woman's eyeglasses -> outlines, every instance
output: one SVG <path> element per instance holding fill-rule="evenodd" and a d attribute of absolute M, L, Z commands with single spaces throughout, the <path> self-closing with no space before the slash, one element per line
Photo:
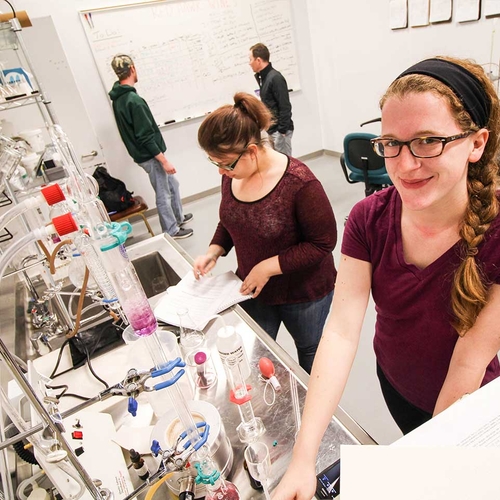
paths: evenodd
<path fill-rule="evenodd" d="M 238 162 L 246 151 L 248 146 L 239 154 L 239 155 L 233 162 L 228 165 L 224 165 L 211 159 L 212 158 L 208 157 L 206 158 L 214 165 L 218 168 L 224 170 L 229 171 L 233 171 L 235 168 Z"/>
<path fill-rule="evenodd" d="M 228 171 L 233 171 L 241 158 L 245 153 L 250 145 L 258 145 L 258 143 L 251 143 L 246 146 L 245 147 L 244 149 L 233 162 L 228 165 L 224 165 L 211 159 L 208 155 L 207 158 L 213 165 L 215 165 L 217 168 Z"/>
<path fill-rule="evenodd" d="M 423 137 L 415 138 L 409 141 L 400 141 L 393 139 L 375 138 L 370 141 L 376 154 L 384 158 L 395 158 L 400 154 L 402 147 L 406 145 L 414 157 L 421 158 L 431 158 L 439 156 L 443 153 L 445 145 L 449 143 L 469 136 L 474 131 L 468 131 L 461 134 L 446 137 L 434 136 Z"/>

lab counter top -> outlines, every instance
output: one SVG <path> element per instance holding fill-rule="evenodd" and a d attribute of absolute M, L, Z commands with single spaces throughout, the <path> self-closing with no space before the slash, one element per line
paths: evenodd
<path fill-rule="evenodd" d="M 295 377 L 301 411 L 305 400 L 308 377 L 307 373 L 238 306 L 234 306 L 222 313 L 226 325 L 233 325 L 242 337 L 252 370 L 251 377 L 246 381 L 251 386 L 252 404 L 255 415 L 261 418 L 267 431 L 258 439 L 266 443 L 270 451 L 272 465 L 270 484 L 270 491 L 274 489 L 285 472 L 290 460 L 296 432 L 296 426 L 289 377 Z M 208 390 L 196 389 L 194 399 L 207 400 L 218 409 L 228 437 L 233 447 L 234 463 L 228 478 L 238 487 L 242 499 L 265 498 L 262 492 L 251 489 L 247 474 L 242 467 L 245 444 L 239 441 L 236 430 L 241 421 L 238 409 L 229 399 L 229 388 L 220 359 L 213 344 L 212 357 L 218 376 L 218 382 Z M 329 425 L 322 441 L 317 460 L 317 473 L 340 457 L 340 444 L 376 444 L 370 436 L 340 407 Z M 181 278 L 192 269 L 192 259 L 173 239 L 160 235 L 126 248 L 131 261 L 157 251 Z M 127 345 L 105 354 L 93 360 L 94 370 L 110 383 L 116 383 L 124 377 L 129 367 L 132 345 Z M 277 392 L 274 403 L 269 406 L 264 399 L 265 383 L 259 376 L 258 364 L 261 357 L 267 357 L 274 363 L 276 376 L 281 385 L 281 391 Z M 77 378 L 79 387 L 84 387 L 87 396 L 93 396 L 104 388 L 90 374 L 88 370 L 81 368 L 65 376 Z M 209 343 L 216 338 L 216 332 L 223 325 L 216 319 L 210 322 L 204 330 Z M 154 308 L 165 292 L 149 299 Z M 272 398 L 272 391 L 268 386 L 265 398 L 269 403 Z M 38 370 L 44 362 L 37 360 Z"/>

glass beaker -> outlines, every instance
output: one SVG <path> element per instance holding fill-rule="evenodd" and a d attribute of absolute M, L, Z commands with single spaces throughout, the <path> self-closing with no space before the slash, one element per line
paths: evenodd
<path fill-rule="evenodd" d="M 217 374 L 211 358 L 211 352 L 208 347 L 206 338 L 204 332 L 198 329 L 188 327 L 194 324 L 189 314 L 188 308 L 181 308 L 177 312 L 179 318 L 180 336 L 180 343 L 182 354 L 194 383 L 198 387 L 202 389 L 207 389 L 213 386 L 217 380 Z"/>
<path fill-rule="evenodd" d="M 217 374 L 211 358 L 211 354 L 204 339 L 198 346 L 184 355 L 184 360 L 189 368 L 191 376 L 195 385 L 201 389 L 207 389 L 213 386 L 217 380 Z"/>
<path fill-rule="evenodd" d="M 253 478 L 261 483 L 267 500 L 272 500 L 269 493 L 268 482 L 271 470 L 271 463 L 269 450 L 266 444 L 262 442 L 255 442 L 248 445 L 244 452 L 244 456 L 250 473 Z"/>

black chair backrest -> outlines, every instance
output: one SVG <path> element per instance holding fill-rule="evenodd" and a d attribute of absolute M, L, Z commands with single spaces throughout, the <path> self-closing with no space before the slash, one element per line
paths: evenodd
<path fill-rule="evenodd" d="M 363 163 L 362 158 L 367 158 L 368 162 L 368 170 L 374 170 L 386 167 L 385 166 L 384 158 L 380 157 L 374 152 L 369 139 L 358 138 L 360 139 L 353 139 L 349 141 L 347 154 L 349 163 L 354 167 L 360 170 L 363 170 Z"/>

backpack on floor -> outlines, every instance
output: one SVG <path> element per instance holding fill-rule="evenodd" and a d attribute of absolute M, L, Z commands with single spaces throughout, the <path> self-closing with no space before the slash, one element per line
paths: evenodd
<path fill-rule="evenodd" d="M 99 187 L 99 197 L 104 204 L 108 213 L 115 212 L 120 212 L 134 205 L 135 201 L 133 197 L 133 192 L 128 191 L 124 182 L 119 179 L 115 178 L 110 175 L 105 167 L 98 166 L 92 176 L 97 180 Z"/>

